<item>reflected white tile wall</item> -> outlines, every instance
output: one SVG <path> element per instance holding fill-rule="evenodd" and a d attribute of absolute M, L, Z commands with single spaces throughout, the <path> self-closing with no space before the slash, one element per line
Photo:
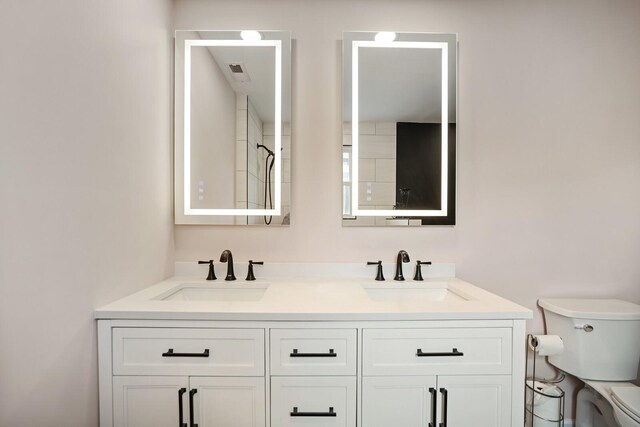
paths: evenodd
<path fill-rule="evenodd" d="M 375 159 L 375 176 L 374 180 L 377 182 L 387 182 L 396 183 L 396 158 L 393 159 Z"/>
<path fill-rule="evenodd" d="M 395 136 L 396 134 L 396 122 L 375 122 L 375 134 L 378 135 L 391 135 Z"/>
<path fill-rule="evenodd" d="M 365 122 L 360 124 L 359 151 L 359 174 L 358 178 L 359 184 L 359 205 L 364 208 L 392 209 L 395 203 L 396 161 L 396 122 Z M 351 123 L 344 123 L 343 144 L 350 145 L 352 141 Z M 358 224 L 373 224 L 376 220 L 359 218 L 355 220 Z"/>
<path fill-rule="evenodd" d="M 369 181 L 371 182 L 376 181 L 376 159 L 361 159 L 359 163 L 359 169 L 358 173 L 359 177 L 359 181 Z"/>
<path fill-rule="evenodd" d="M 376 135 L 376 127 L 375 122 L 359 122 L 359 135 Z M 343 135 L 352 135 L 352 123 L 343 123 Z"/>
<path fill-rule="evenodd" d="M 358 152 L 359 159 L 372 158 L 380 158 L 395 159 L 396 153 L 396 141 L 395 136 L 360 135 L 359 140 L 359 154 Z"/>
<path fill-rule="evenodd" d="M 369 182 L 361 181 L 359 184 L 359 205 L 365 206 L 384 205 L 391 205 L 395 204 L 395 183 L 377 182 Z"/>
<path fill-rule="evenodd" d="M 236 202 L 243 202 L 245 207 L 247 200 L 247 175 L 246 171 L 236 171 L 235 194 L 235 198 Z"/>
<path fill-rule="evenodd" d="M 238 141 L 236 138 L 236 159 L 235 157 L 236 165 L 236 171 L 246 171 L 248 163 L 247 158 L 248 154 L 247 149 L 247 144 L 242 141 Z"/>
<path fill-rule="evenodd" d="M 250 100 L 238 94 L 237 127 L 241 127 L 240 123 L 244 123 L 245 132 L 238 132 L 236 139 L 236 208 L 265 209 L 265 172 L 268 167 L 266 162 L 267 154 L 265 150 L 256 148 L 258 144 L 263 144 L 273 151 L 274 147 L 274 123 L 262 123 Z M 290 212 L 291 180 L 290 143 L 291 145 L 290 126 L 287 122 L 282 129 L 282 179 L 283 185 L 282 190 L 283 216 Z M 235 224 L 264 224 L 263 216 L 236 217 Z M 271 180 L 272 186 L 272 199 L 275 195 L 273 186 L 275 179 L 272 172 Z M 279 224 L 283 218 L 274 218 L 275 223 Z"/>
<path fill-rule="evenodd" d="M 264 173 L 262 169 L 265 160 L 261 156 L 262 149 L 258 150 L 257 144 L 263 144 L 263 123 L 249 99 L 247 104 L 248 108 L 247 126 L 248 130 L 248 151 L 249 155 L 248 164 L 248 202 L 264 207 L 264 192 L 259 190 L 264 186 Z"/>

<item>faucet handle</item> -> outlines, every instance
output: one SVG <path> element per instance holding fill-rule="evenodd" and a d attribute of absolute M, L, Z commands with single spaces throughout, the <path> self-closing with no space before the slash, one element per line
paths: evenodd
<path fill-rule="evenodd" d="M 378 281 L 384 281 L 385 279 L 383 273 L 382 261 L 378 260 L 377 262 L 370 262 L 372 261 L 367 262 L 367 265 L 377 265 L 377 274 L 375 280 Z"/>
<path fill-rule="evenodd" d="M 252 281 L 256 280 L 253 270 L 253 265 L 262 265 L 265 263 L 262 261 L 257 261 L 249 260 L 248 272 L 247 275 L 246 280 L 248 281 Z"/>
<path fill-rule="evenodd" d="M 416 269 L 414 279 L 414 281 L 424 281 L 421 270 L 421 265 L 429 265 L 433 264 L 429 261 L 424 262 L 419 260 L 416 263 Z"/>
<path fill-rule="evenodd" d="M 206 261 L 198 261 L 198 264 L 209 264 L 209 268 L 208 275 L 206 279 L 207 280 L 215 280 L 217 279 L 215 275 L 213 260 L 210 260 Z"/>

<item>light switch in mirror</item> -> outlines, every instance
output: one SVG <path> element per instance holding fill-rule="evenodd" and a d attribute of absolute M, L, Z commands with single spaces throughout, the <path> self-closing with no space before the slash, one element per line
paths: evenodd
<path fill-rule="evenodd" d="M 288 225 L 290 220 L 291 99 L 290 92 L 291 57 L 291 33 L 284 31 L 175 31 L 175 220 L 177 224 L 274 225 Z"/>
<path fill-rule="evenodd" d="M 343 129 L 342 170 L 343 192 L 343 226 L 398 226 L 455 225 L 457 94 L 457 38 L 456 34 L 371 32 L 345 32 L 343 38 Z"/>

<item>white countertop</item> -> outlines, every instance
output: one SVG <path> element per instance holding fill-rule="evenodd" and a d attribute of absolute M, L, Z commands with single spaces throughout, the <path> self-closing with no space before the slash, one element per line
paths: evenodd
<path fill-rule="evenodd" d="M 375 282 L 370 273 L 376 270 L 366 269 L 368 275 L 345 277 L 272 277 L 260 278 L 261 271 L 256 267 L 257 280 L 252 282 L 242 280 L 243 275 L 236 270 L 238 281 L 225 283 L 223 269 L 217 266 L 218 281 L 205 281 L 201 266 L 199 276 L 187 275 L 176 276 L 95 310 L 96 319 L 236 320 L 254 320 L 275 321 L 284 320 L 307 321 L 337 320 L 444 320 L 499 319 L 528 319 L 532 317 L 531 310 L 456 278 L 436 277 L 425 277 L 425 281 L 417 282 L 410 279 L 413 275 L 412 269 L 405 267 L 406 282 L 394 282 L 389 276 L 385 282 Z M 260 299 L 256 301 L 192 301 L 159 299 L 172 293 L 172 289 L 185 284 L 196 289 L 211 287 L 237 289 L 235 288 L 268 286 Z M 386 290 L 399 286 L 434 288 L 447 287 L 453 293 L 464 298 L 447 298 L 443 301 L 429 301 L 413 299 L 380 301 L 370 297 L 363 287 L 381 287 Z M 176 272 L 185 272 L 185 268 L 176 267 Z M 436 266 L 432 271 L 447 271 Z"/>

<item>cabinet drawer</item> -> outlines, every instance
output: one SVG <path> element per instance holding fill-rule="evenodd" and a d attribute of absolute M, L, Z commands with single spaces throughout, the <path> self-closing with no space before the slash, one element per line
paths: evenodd
<path fill-rule="evenodd" d="M 317 427 L 327 426 L 336 427 L 352 427 L 356 425 L 356 377 L 272 377 L 271 382 L 271 425 L 281 427 L 305 425 Z"/>
<path fill-rule="evenodd" d="M 271 375 L 356 375 L 356 329 L 272 329 L 270 339 Z"/>
<path fill-rule="evenodd" d="M 442 329 L 364 329 L 363 334 L 363 374 L 371 376 L 394 375 L 431 375 L 454 374 L 509 374 L 511 370 L 511 328 L 444 328 Z"/>
<path fill-rule="evenodd" d="M 204 375 L 227 376 L 264 376 L 264 329 L 192 329 L 170 328 L 114 328 L 112 336 L 113 342 L 113 375 Z"/>

